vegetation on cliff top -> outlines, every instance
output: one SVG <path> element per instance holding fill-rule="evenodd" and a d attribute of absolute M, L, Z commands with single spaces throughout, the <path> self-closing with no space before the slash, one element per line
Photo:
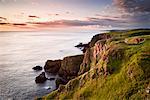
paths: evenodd
<path fill-rule="evenodd" d="M 150 99 L 150 30 L 137 30 L 117 31 L 113 31 L 105 34 L 107 38 L 99 38 L 99 35 L 95 36 L 91 42 L 90 48 L 88 48 L 84 55 L 84 58 L 82 64 L 80 65 L 80 69 L 78 73 L 78 77 L 75 78 L 71 80 L 65 85 L 60 85 L 58 89 L 47 95 L 42 98 L 44 100 L 54 99 L 59 100 L 71 99 L 76 100 L 130 100 L 146 100 Z"/>

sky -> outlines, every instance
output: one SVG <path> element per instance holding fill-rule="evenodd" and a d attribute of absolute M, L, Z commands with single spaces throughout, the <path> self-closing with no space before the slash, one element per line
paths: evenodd
<path fill-rule="evenodd" d="M 112 29 L 117 29 L 124 28 L 122 29 L 131 28 L 149 28 L 150 26 L 150 0 L 0 0 L 0 31 L 28 31 L 49 30 L 59 30 L 72 29 L 76 30 L 78 29 L 91 30 Z"/>

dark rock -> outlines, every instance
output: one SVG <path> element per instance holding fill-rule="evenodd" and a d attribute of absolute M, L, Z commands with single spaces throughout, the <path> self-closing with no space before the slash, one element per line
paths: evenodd
<path fill-rule="evenodd" d="M 47 79 L 45 75 L 45 72 L 43 72 L 38 76 L 36 77 L 35 82 L 38 83 L 44 83 Z"/>
<path fill-rule="evenodd" d="M 89 45 L 87 44 L 80 43 L 74 47 L 79 47 L 77 48 L 81 47 L 84 47 Z"/>
<path fill-rule="evenodd" d="M 66 57 L 62 60 L 48 60 L 45 65 L 44 67 L 45 71 L 49 73 L 56 74 L 58 73 L 61 77 L 67 80 L 69 80 L 77 76 L 79 74 L 77 74 L 79 70 L 80 66 L 81 62 L 82 64 L 83 59 L 83 55 L 75 55 L 77 56 L 72 56 Z M 53 79 L 47 79 L 50 80 L 55 80 Z"/>
<path fill-rule="evenodd" d="M 58 71 L 59 76 L 63 77 L 64 79 L 68 79 L 69 80 L 75 77 L 75 75 L 76 77 L 79 70 L 81 62 L 82 64 L 83 59 L 83 55 L 75 55 L 77 56 L 72 56 L 66 57 L 62 60 L 61 65 L 59 72 Z"/>
<path fill-rule="evenodd" d="M 51 89 L 51 87 L 48 87 L 47 90 Z"/>
<path fill-rule="evenodd" d="M 44 69 L 40 66 L 36 66 L 31 69 L 35 70 L 40 70 Z"/>
<path fill-rule="evenodd" d="M 82 49 L 81 50 L 84 54 L 86 51 L 89 47 L 90 46 L 88 46 L 87 46 Z"/>
<path fill-rule="evenodd" d="M 89 45 L 87 44 L 79 43 L 79 44 L 74 47 L 76 47 L 80 49 L 82 51 L 83 51 L 84 54 L 85 52 L 87 49 L 88 47 L 89 49 Z"/>
<path fill-rule="evenodd" d="M 79 44 L 74 47 L 83 47 L 83 43 L 79 43 Z"/>
<path fill-rule="evenodd" d="M 52 89 L 52 86 L 48 86 L 44 87 L 46 90 L 48 90 Z"/>
<path fill-rule="evenodd" d="M 51 80 L 49 81 L 54 80 L 55 80 L 55 78 L 50 78 L 47 80 Z"/>
<path fill-rule="evenodd" d="M 38 97 L 38 99 L 36 96 L 35 100 L 42 100 L 42 97 Z"/>
<path fill-rule="evenodd" d="M 60 84 L 64 85 L 67 84 L 68 81 L 61 78 L 57 78 L 55 82 L 56 84 L 56 88 L 58 88 Z"/>
<path fill-rule="evenodd" d="M 44 69 L 45 71 L 53 74 L 56 74 L 59 70 L 61 66 L 61 60 L 47 60 L 46 65 L 45 63 Z"/>

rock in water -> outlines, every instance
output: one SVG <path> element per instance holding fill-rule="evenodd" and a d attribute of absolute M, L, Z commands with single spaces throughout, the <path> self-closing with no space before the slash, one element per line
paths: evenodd
<path fill-rule="evenodd" d="M 35 70 L 39 71 L 37 70 L 41 70 L 44 69 L 40 66 L 36 66 L 31 69 Z"/>
<path fill-rule="evenodd" d="M 87 44 L 79 43 L 79 44 L 74 47 L 76 47 L 80 49 L 82 51 L 83 51 L 84 54 L 85 52 L 89 47 L 89 44 Z"/>
<path fill-rule="evenodd" d="M 52 89 L 52 86 L 47 86 L 43 88 L 47 89 L 46 90 Z"/>
<path fill-rule="evenodd" d="M 45 75 L 45 72 L 43 72 L 38 76 L 36 77 L 35 82 L 38 83 L 44 83 L 47 79 Z"/>
<path fill-rule="evenodd" d="M 51 80 L 55 80 L 55 78 L 49 78 L 48 80 L 53 81 Z"/>
<path fill-rule="evenodd" d="M 46 65 L 45 63 L 44 69 L 45 71 L 53 74 L 56 74 L 59 70 L 61 66 L 61 60 L 47 60 Z"/>

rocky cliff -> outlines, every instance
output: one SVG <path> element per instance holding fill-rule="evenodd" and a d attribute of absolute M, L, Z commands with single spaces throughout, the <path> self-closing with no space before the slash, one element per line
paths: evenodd
<path fill-rule="evenodd" d="M 78 74 L 78 72 L 80 68 L 80 64 L 82 63 L 83 59 L 83 55 L 75 55 L 77 56 L 73 56 L 65 57 L 62 61 L 61 66 L 58 73 L 59 75 L 60 76 L 65 79 L 69 80 L 75 78 Z"/>
<path fill-rule="evenodd" d="M 52 92 L 46 96 L 42 97 L 42 99 L 49 100 L 49 99 L 62 100 L 68 99 L 79 100 L 131 100 L 146 100 L 150 99 L 150 30 L 143 30 L 138 29 L 138 30 L 117 31 L 113 31 L 108 33 L 100 34 L 94 36 L 89 44 L 89 47 L 84 54 L 85 57 L 77 58 L 81 60 L 64 58 L 64 63 L 61 64 L 62 68 L 58 69 L 62 72 L 61 75 L 65 75 L 66 73 L 70 72 L 73 74 L 68 74 L 66 75 L 77 76 L 69 79 L 72 79 L 65 85 L 60 85 L 58 89 Z M 72 69 L 70 66 L 73 64 Z M 82 62 L 79 61 L 81 61 L 82 58 Z"/>
<path fill-rule="evenodd" d="M 74 56 L 70 56 L 66 57 L 62 60 L 47 60 L 46 64 L 45 62 L 44 70 L 49 73 L 56 74 L 57 74 L 61 77 L 67 81 L 74 78 L 78 75 L 78 72 L 80 68 L 80 64 L 82 63 L 83 59 L 83 55 L 76 55 Z"/>

